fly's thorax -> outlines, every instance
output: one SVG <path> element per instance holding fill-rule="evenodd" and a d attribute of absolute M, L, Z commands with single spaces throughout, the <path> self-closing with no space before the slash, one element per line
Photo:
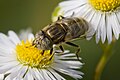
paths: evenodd
<path fill-rule="evenodd" d="M 34 45 L 39 49 L 45 50 L 49 50 L 53 47 L 53 43 L 49 36 L 44 32 L 42 31 L 38 31 L 40 32 L 36 33 L 35 38 L 33 42 L 33 46 Z"/>
<path fill-rule="evenodd" d="M 62 27 L 62 25 L 56 22 L 53 22 L 53 23 L 47 26 L 43 29 L 44 31 L 45 33 L 46 31 L 47 36 L 48 34 L 51 39 L 53 43 L 53 44 L 57 44 L 63 41 L 64 37 L 66 33 L 65 29 Z"/>

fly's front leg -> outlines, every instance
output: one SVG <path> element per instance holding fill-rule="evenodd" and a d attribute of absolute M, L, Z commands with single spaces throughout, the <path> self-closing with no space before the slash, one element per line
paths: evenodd
<path fill-rule="evenodd" d="M 51 58 L 50 56 L 49 60 L 51 60 L 52 59 L 55 53 L 53 53 L 53 47 L 50 51 Z"/>
<path fill-rule="evenodd" d="M 75 44 L 70 42 L 67 42 L 65 43 L 69 45 L 77 48 L 77 51 L 75 53 L 77 57 L 77 58 L 80 62 L 79 55 L 78 53 L 80 52 L 80 46 L 79 46 Z"/>

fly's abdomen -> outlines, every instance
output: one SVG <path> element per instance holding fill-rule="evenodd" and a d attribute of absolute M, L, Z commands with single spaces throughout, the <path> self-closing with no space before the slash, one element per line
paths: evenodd
<path fill-rule="evenodd" d="M 78 38 L 82 35 L 83 35 L 87 32 L 88 28 L 88 24 L 84 19 L 80 18 L 74 18 L 76 17 L 72 18 L 67 18 L 63 19 L 57 23 L 59 23 L 62 24 L 64 28 L 65 28 L 67 33 L 65 37 L 65 41 L 66 39 L 67 41 L 73 39 Z M 66 26 L 65 27 L 65 25 L 66 25 Z"/>

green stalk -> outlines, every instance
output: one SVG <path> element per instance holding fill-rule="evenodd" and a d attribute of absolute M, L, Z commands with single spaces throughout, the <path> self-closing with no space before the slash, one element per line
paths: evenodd
<path fill-rule="evenodd" d="M 114 38 L 111 44 L 104 44 L 100 45 L 104 48 L 102 48 L 103 50 L 103 54 L 99 62 L 98 63 L 98 64 L 95 71 L 95 78 L 94 76 L 95 79 L 93 80 L 100 80 L 101 76 L 102 73 L 104 69 L 106 64 L 112 55 L 112 49 L 114 45 L 115 41 Z"/>

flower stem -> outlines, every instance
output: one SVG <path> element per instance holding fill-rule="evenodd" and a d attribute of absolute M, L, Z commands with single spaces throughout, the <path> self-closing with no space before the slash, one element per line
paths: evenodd
<path fill-rule="evenodd" d="M 102 73 L 106 64 L 112 55 L 112 49 L 115 42 L 115 40 L 113 40 L 111 44 L 102 44 L 103 49 L 102 47 L 103 50 L 103 54 L 99 62 L 98 63 L 98 64 L 95 71 L 95 78 L 94 76 L 95 80 L 100 80 L 101 76 Z"/>

